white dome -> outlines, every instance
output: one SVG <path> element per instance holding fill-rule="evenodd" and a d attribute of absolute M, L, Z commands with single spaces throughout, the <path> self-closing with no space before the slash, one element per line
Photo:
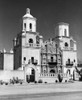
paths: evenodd
<path fill-rule="evenodd" d="M 24 18 L 29 17 L 29 18 L 33 18 L 33 17 L 30 13 L 30 9 L 28 7 L 26 10 L 26 14 L 22 17 Z"/>
<path fill-rule="evenodd" d="M 23 18 L 30 17 L 28 18 L 32 18 L 34 17 L 30 14 L 28 13 L 24 15 Z"/>

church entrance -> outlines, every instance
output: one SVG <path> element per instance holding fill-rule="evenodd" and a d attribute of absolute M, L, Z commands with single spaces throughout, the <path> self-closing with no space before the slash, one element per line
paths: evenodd
<path fill-rule="evenodd" d="M 35 80 L 35 70 L 33 68 L 31 71 L 32 74 L 30 76 L 30 82 L 34 82 Z"/>
<path fill-rule="evenodd" d="M 26 75 L 26 80 L 29 84 L 29 82 L 34 82 L 35 80 L 35 70 L 33 68 L 29 71 L 31 72 L 30 75 Z"/>

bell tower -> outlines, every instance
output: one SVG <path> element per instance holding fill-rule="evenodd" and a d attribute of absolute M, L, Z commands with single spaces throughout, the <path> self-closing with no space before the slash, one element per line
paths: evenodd
<path fill-rule="evenodd" d="M 69 24 L 62 22 L 60 23 L 58 23 L 57 28 L 56 26 L 55 33 L 56 37 L 59 37 L 57 36 L 62 37 L 69 37 Z"/>
<path fill-rule="evenodd" d="M 57 41 L 58 39 L 59 46 L 60 46 L 62 50 L 66 50 L 70 49 L 70 42 L 69 29 L 69 24 L 62 22 L 60 24 L 59 22 L 55 30 L 55 34 Z"/>
<path fill-rule="evenodd" d="M 62 56 L 63 54 L 62 59 L 62 63 L 64 67 L 65 67 L 64 70 L 65 74 L 66 73 L 66 69 L 65 68 L 68 68 L 70 65 L 70 69 L 74 70 L 72 68 L 74 65 L 74 63 L 77 63 L 77 51 L 76 42 L 71 36 L 70 38 L 69 31 L 69 24 L 62 22 L 58 24 L 55 30 L 56 39 L 58 44 L 62 51 Z"/>
<path fill-rule="evenodd" d="M 36 32 L 36 18 L 33 17 L 30 13 L 30 9 L 28 7 L 26 10 L 26 13 L 23 17 L 23 27 L 22 31 L 24 32 L 27 31 L 25 32 L 29 31 L 32 32 Z"/>

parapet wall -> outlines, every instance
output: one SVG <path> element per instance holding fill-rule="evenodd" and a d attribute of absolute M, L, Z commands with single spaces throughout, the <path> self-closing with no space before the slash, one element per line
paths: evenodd
<path fill-rule="evenodd" d="M 39 75 L 39 79 L 37 80 L 42 80 L 42 82 L 53 83 L 60 81 L 58 79 L 58 74 L 54 74 L 52 73 L 50 74 L 41 74 Z M 65 73 L 63 76 L 63 78 L 62 82 L 68 81 L 68 77 Z"/>
<path fill-rule="evenodd" d="M 14 76 L 15 78 L 18 77 L 19 79 L 23 79 L 24 81 L 24 71 L 10 71 L 6 70 L 4 71 L 0 71 L 0 80 L 6 81 L 10 81 L 8 80 L 13 79 Z"/>
<path fill-rule="evenodd" d="M 6 70 L 4 71 L 0 71 L 0 80 L 2 80 L 6 82 L 9 82 L 10 79 L 13 79 L 14 76 L 14 78 L 18 77 L 18 79 L 26 80 L 25 79 L 24 73 L 25 74 L 23 70 L 17 70 L 15 71 L 11 70 L 13 71 Z M 48 73 L 44 74 L 42 73 L 36 76 L 37 78 L 36 77 L 37 81 L 36 79 L 37 83 L 39 80 L 42 80 L 43 84 L 44 82 L 49 83 L 54 83 L 60 81 L 58 79 L 58 75 L 56 74 L 51 73 L 53 74 L 46 74 Z M 70 81 L 68 80 L 72 77 L 71 76 L 67 76 L 66 74 L 63 74 L 63 78 L 62 82 L 63 82 Z M 78 80 L 79 78 L 79 77 L 77 74 L 75 80 Z"/>

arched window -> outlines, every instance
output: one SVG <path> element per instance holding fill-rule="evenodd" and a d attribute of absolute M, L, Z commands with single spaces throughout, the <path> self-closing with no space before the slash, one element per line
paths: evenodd
<path fill-rule="evenodd" d="M 51 72 L 49 73 L 55 73 L 55 70 L 53 69 L 49 71 Z"/>
<path fill-rule="evenodd" d="M 53 57 L 51 57 L 51 62 L 53 62 Z"/>
<path fill-rule="evenodd" d="M 33 46 L 33 39 L 31 37 L 29 40 L 29 46 Z"/>
<path fill-rule="evenodd" d="M 65 47 L 68 47 L 68 43 L 66 41 L 65 43 Z"/>
<path fill-rule="evenodd" d="M 67 30 L 65 28 L 64 32 L 64 36 L 67 36 Z"/>
<path fill-rule="evenodd" d="M 39 40 L 39 36 L 36 36 L 36 42 L 38 45 L 40 41 Z"/>
<path fill-rule="evenodd" d="M 29 43 L 33 43 L 33 39 L 31 37 L 29 40 Z"/>
<path fill-rule="evenodd" d="M 29 26 L 30 30 L 32 30 L 32 23 L 30 23 Z"/>
<path fill-rule="evenodd" d="M 34 62 L 34 57 L 31 57 L 31 61 L 33 65 Z"/>
<path fill-rule="evenodd" d="M 68 59 L 68 64 L 70 64 L 70 59 Z"/>
<path fill-rule="evenodd" d="M 26 61 L 26 57 L 22 58 L 25 60 L 23 61 Z"/>
<path fill-rule="evenodd" d="M 70 47 L 74 47 L 74 45 L 73 40 L 70 40 Z"/>
<path fill-rule="evenodd" d="M 26 23 L 24 23 L 24 30 L 26 30 Z"/>

